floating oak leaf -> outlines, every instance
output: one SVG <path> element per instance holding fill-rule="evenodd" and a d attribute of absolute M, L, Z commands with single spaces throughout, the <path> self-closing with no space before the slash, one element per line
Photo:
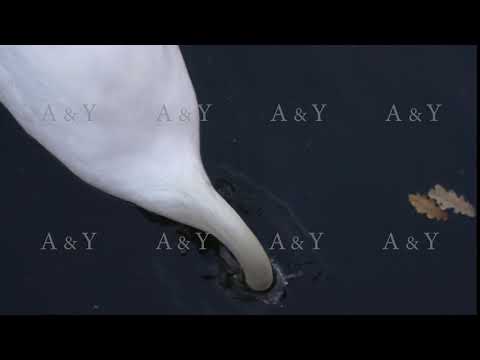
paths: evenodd
<path fill-rule="evenodd" d="M 439 206 L 442 210 L 453 209 L 456 214 L 461 213 L 459 214 L 465 215 L 471 217 L 475 217 L 475 210 L 473 206 L 461 196 L 460 197 L 452 190 L 448 191 L 441 186 L 437 184 L 434 188 L 429 191 L 428 196 L 432 199 L 436 201 Z"/>
<path fill-rule="evenodd" d="M 448 218 L 448 214 L 437 206 L 435 202 L 427 197 L 419 194 L 409 194 L 409 201 L 419 214 L 425 214 L 429 219 L 433 219 L 446 221 Z"/>

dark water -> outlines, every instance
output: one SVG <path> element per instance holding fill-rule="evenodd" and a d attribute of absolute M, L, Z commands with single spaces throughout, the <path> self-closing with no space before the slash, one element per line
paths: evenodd
<path fill-rule="evenodd" d="M 253 295 L 241 289 L 234 265 L 215 240 L 207 241 L 209 250 L 202 251 L 194 241 L 191 251 L 166 253 L 154 250 L 163 231 L 174 246 L 176 236 L 195 239 L 195 230 L 149 214 L 132 205 L 109 196 L 81 182 L 24 133 L 3 107 L 0 112 L 2 178 L 1 197 L 2 244 L 0 254 L 0 313 L 261 314 L 463 314 L 476 312 L 476 220 L 452 214 L 446 223 L 433 222 L 414 212 L 407 199 L 409 193 L 424 193 L 438 183 L 463 195 L 476 205 L 476 77 L 476 49 L 472 47 L 336 47 L 187 46 L 182 48 L 200 103 L 214 104 L 201 128 L 203 160 L 213 183 L 244 219 L 268 250 L 277 232 L 286 247 L 295 235 L 306 241 L 304 251 L 267 251 L 289 283 L 269 295 Z M 67 234 L 82 242 L 82 232 L 98 232 L 94 251 L 39 251 L 49 231 L 60 248 Z M 429 119 L 427 104 L 443 104 L 436 123 L 385 123 L 393 103 L 406 121 L 410 107 L 416 107 Z M 279 103 L 290 120 L 300 106 L 315 120 L 310 104 L 329 104 L 323 123 L 270 122 Z M 425 251 L 424 232 L 439 232 L 435 251 Z M 382 251 L 389 233 L 394 233 L 400 251 Z M 408 251 L 404 244 L 410 235 L 420 240 L 418 251 Z M 319 251 L 312 249 L 309 232 L 322 233 Z"/>
<path fill-rule="evenodd" d="M 216 189 L 235 209 L 249 225 L 271 257 L 276 280 L 270 291 L 260 293 L 252 292 L 244 284 L 242 271 L 234 258 L 215 238 L 207 239 L 203 249 L 198 239 L 197 230 L 141 210 L 144 215 L 161 229 L 171 229 L 171 238 L 178 239 L 181 235 L 193 243 L 191 248 L 197 249 L 196 255 L 186 250 L 182 255 L 196 258 L 196 262 L 201 263 L 200 273 L 204 271 L 200 278 L 211 282 L 218 291 L 220 302 L 229 302 L 233 299 L 232 305 L 240 310 L 249 311 L 254 310 L 252 303 L 258 303 L 258 310 L 275 311 L 277 307 L 284 308 L 288 302 L 286 298 L 295 297 L 296 292 L 301 291 L 301 285 L 312 287 L 320 286 L 321 281 L 327 277 L 324 256 L 319 250 L 321 237 L 316 247 L 312 237 L 287 205 L 266 190 L 253 183 L 245 176 L 223 166 L 211 172 L 212 181 Z M 157 253 L 152 260 L 160 278 L 165 277 L 164 258 Z M 296 237 L 304 240 L 305 245 L 295 246 L 297 250 L 293 251 L 291 238 Z M 272 305 L 269 310 L 262 304 Z M 241 303 L 250 303 L 247 308 Z"/>

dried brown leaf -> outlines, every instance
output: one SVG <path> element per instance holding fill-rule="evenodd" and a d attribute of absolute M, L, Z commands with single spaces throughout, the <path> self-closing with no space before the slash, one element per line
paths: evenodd
<path fill-rule="evenodd" d="M 475 210 L 473 206 L 461 196 L 460 197 L 452 190 L 448 191 L 440 185 L 436 184 L 434 188 L 429 191 L 428 196 L 432 199 L 436 201 L 439 206 L 442 210 L 453 209 L 456 214 L 460 213 L 460 214 L 471 217 L 475 217 Z"/>
<path fill-rule="evenodd" d="M 425 214 L 429 219 L 433 219 L 446 221 L 448 218 L 448 214 L 437 206 L 435 202 L 427 197 L 423 195 L 417 194 L 409 194 L 409 201 L 414 208 L 415 208 L 417 212 L 421 214 Z"/>

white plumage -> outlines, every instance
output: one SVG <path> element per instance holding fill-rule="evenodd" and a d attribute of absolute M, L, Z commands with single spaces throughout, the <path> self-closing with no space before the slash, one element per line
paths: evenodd
<path fill-rule="evenodd" d="M 264 290 L 271 286 L 273 276 L 270 262 L 259 241 L 239 216 L 213 188 L 204 169 L 200 155 L 198 106 L 194 90 L 179 48 L 175 46 L 4 46 L 0 47 L 0 100 L 28 133 L 84 181 L 112 195 L 134 203 L 148 210 L 208 232 L 217 237 L 235 256 L 243 268 L 248 285 L 255 290 Z M 171 121 L 164 117 L 166 109 Z"/>

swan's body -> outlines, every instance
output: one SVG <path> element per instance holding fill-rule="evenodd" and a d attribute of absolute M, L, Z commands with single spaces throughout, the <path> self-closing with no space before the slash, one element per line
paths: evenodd
<path fill-rule="evenodd" d="M 195 93 L 178 46 L 0 46 L 0 100 L 29 134 L 67 166 L 72 172 L 88 183 L 108 193 L 136 204 L 148 210 L 211 233 L 229 248 L 243 267 L 248 285 L 255 290 L 264 290 L 272 284 L 272 270 L 269 260 L 257 239 L 244 222 L 213 188 L 205 172 L 200 155 L 198 106 Z M 164 115 L 166 110 L 170 120 Z"/>

